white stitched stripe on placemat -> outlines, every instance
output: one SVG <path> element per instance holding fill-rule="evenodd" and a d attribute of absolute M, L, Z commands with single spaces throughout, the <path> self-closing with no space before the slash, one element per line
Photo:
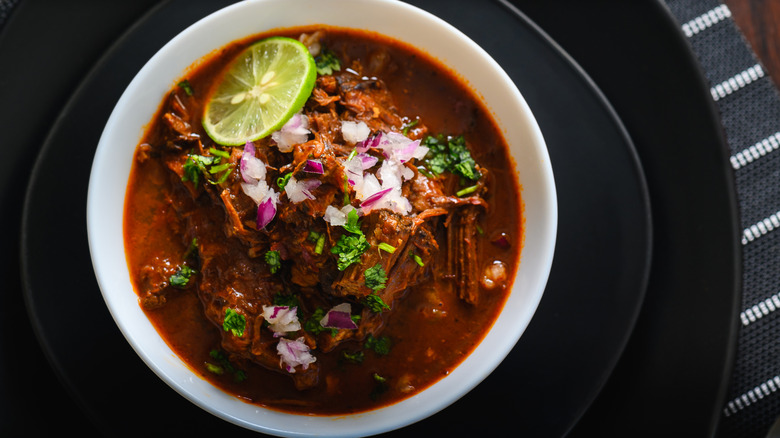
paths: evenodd
<path fill-rule="evenodd" d="M 780 148 L 780 132 L 776 132 L 776 133 L 741 151 L 730 157 L 732 167 L 736 170 L 773 151 Z"/>
<path fill-rule="evenodd" d="M 757 80 L 765 75 L 764 71 L 760 64 L 757 64 L 730 78 L 711 88 L 711 95 L 715 101 L 725 97 Z"/>
<path fill-rule="evenodd" d="M 689 38 L 705 29 L 706 29 L 724 20 L 728 17 L 731 17 L 731 12 L 726 5 L 721 5 L 697 17 L 682 25 L 682 29 L 685 34 Z"/>
<path fill-rule="evenodd" d="M 775 229 L 776 228 L 780 227 L 780 210 L 770 216 L 743 230 L 742 244 L 745 245 Z"/>
<path fill-rule="evenodd" d="M 740 318 L 744 327 L 751 323 L 756 321 L 766 315 L 777 310 L 780 306 L 780 294 L 776 294 L 756 304 L 740 313 Z"/>
<path fill-rule="evenodd" d="M 780 376 L 775 376 L 738 397 L 728 402 L 724 409 L 724 413 L 727 417 L 741 410 L 763 398 L 777 391 L 780 387 Z"/>

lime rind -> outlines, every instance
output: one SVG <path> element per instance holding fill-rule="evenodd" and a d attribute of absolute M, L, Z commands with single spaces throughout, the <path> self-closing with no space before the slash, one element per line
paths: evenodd
<path fill-rule="evenodd" d="M 203 125 L 209 136 L 218 144 L 236 146 L 262 138 L 279 129 L 297 112 L 301 109 L 312 92 L 316 78 L 316 68 L 314 60 L 305 45 L 294 39 L 283 37 L 272 37 L 257 42 L 240 53 L 227 68 L 204 110 Z"/>

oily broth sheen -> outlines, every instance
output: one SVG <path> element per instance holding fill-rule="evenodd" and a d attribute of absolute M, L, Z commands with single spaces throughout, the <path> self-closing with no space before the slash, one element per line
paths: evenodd
<path fill-rule="evenodd" d="M 391 354 L 382 357 L 366 350 L 364 363 L 358 365 L 339 363 L 340 350 L 357 351 L 362 345 L 349 341 L 329 354 L 315 354 L 321 367 L 318 387 L 301 392 L 296 390 L 288 377 L 259 366 L 241 365 L 249 378 L 238 384 L 228 375 L 218 376 L 207 371 L 203 363 L 214 362 L 208 352 L 220 346 L 220 329 L 205 318 L 200 301 L 194 289 L 169 292 L 165 306 L 144 312 L 167 343 L 193 371 L 218 387 L 248 402 L 282 411 L 320 415 L 335 415 L 361 412 L 397 402 L 435 383 L 460 364 L 484 337 L 499 313 L 511 288 L 511 279 L 502 290 L 481 290 L 479 306 L 466 305 L 444 287 L 426 283 L 407 290 L 403 299 L 397 301 L 385 321 L 384 335 L 393 340 Z M 518 263 L 523 231 L 519 190 L 513 162 L 501 133 L 487 108 L 458 76 L 428 55 L 407 45 L 372 32 L 326 27 L 305 27 L 256 35 L 233 43 L 200 60 L 186 75 L 198 98 L 202 98 L 223 69 L 238 53 L 253 42 L 268 36 L 281 35 L 293 37 L 322 28 L 327 30 L 325 45 L 339 56 L 344 67 L 356 59 L 364 64 L 382 50 L 389 55 L 389 73 L 379 76 L 392 92 L 400 115 L 413 119 L 419 116 L 431 133 L 464 134 L 476 162 L 489 170 L 488 212 L 479 223 L 485 231 L 480 244 L 480 271 L 498 259 L 506 265 L 508 279 L 514 278 Z M 154 160 L 134 160 L 125 201 L 124 231 L 127 261 L 136 292 L 143 286 L 143 266 L 151 260 L 173 260 L 187 249 L 172 202 L 195 203 L 186 200 L 187 192 L 162 164 Z M 155 144 L 161 142 L 162 106 L 150 124 L 141 143 Z M 368 397 L 374 388 L 374 372 L 393 382 L 380 397 Z M 510 249 L 500 249 L 489 242 L 502 233 L 513 237 Z M 194 125 L 203 139 L 207 136 L 200 126 L 201 104 L 187 108 L 196 116 Z M 247 250 L 236 239 L 224 239 L 235 252 Z M 215 224 L 225 220 L 215 212 Z"/>

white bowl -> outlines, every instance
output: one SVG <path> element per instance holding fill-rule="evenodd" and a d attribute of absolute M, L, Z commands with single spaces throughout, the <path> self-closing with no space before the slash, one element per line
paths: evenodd
<path fill-rule="evenodd" d="M 122 95 L 110 117 L 100 139 L 90 176 L 87 213 L 89 243 L 94 270 L 107 306 L 123 335 L 148 366 L 168 385 L 195 404 L 221 418 L 249 429 L 280 436 L 364 436 L 396 429 L 428 417 L 451 404 L 472 389 L 497 367 L 514 346 L 528 325 L 542 296 L 551 267 L 557 227 L 557 204 L 552 171 L 544 140 L 532 113 L 511 79 L 489 55 L 461 32 L 435 16 L 407 4 L 392 0 L 247 0 L 221 10 L 195 23 L 164 46 L 139 72 Z M 161 338 L 141 309 L 130 281 L 123 240 L 123 206 L 134 150 L 163 98 L 194 61 L 235 40 L 270 29 L 311 24 L 326 24 L 343 27 L 366 28 L 363 23 L 370 23 L 370 30 L 410 43 L 432 55 L 461 74 L 484 99 L 508 142 L 519 174 L 525 226 L 521 260 L 511 294 L 492 329 L 476 349 L 452 373 L 419 394 L 395 404 L 361 414 L 331 417 L 288 414 L 251 405 L 220 390 L 192 372 Z"/>

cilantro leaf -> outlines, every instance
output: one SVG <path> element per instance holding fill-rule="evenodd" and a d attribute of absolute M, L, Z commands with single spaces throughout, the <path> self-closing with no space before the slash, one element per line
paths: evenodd
<path fill-rule="evenodd" d="M 383 336 L 379 338 L 374 337 L 373 335 L 369 334 L 364 344 L 364 348 L 371 350 L 380 355 L 385 355 L 389 354 L 391 347 L 391 342 L 389 337 Z"/>
<path fill-rule="evenodd" d="M 303 326 L 304 330 L 308 331 L 314 335 L 319 335 L 323 331 L 330 331 L 331 335 L 335 336 L 337 332 L 337 329 L 332 329 L 323 327 L 319 322 L 324 318 L 326 314 L 325 310 L 321 308 L 317 308 L 310 318 L 304 322 Z"/>
<path fill-rule="evenodd" d="M 343 350 L 342 355 L 343 359 L 349 362 L 358 364 L 363 362 L 365 356 L 363 351 L 358 351 L 353 353 Z"/>
<path fill-rule="evenodd" d="M 269 267 L 271 273 L 273 274 L 277 272 L 281 267 L 281 257 L 279 251 L 272 250 L 265 253 L 264 257 L 265 261 Z"/>
<path fill-rule="evenodd" d="M 364 272 L 365 280 L 365 286 L 375 291 L 384 288 L 387 281 L 387 277 L 385 272 L 380 263 L 368 269 Z"/>
<path fill-rule="evenodd" d="M 179 288 L 186 288 L 192 275 L 198 272 L 186 265 L 183 265 L 178 268 L 176 273 L 170 276 L 169 281 L 170 285 Z"/>
<path fill-rule="evenodd" d="M 192 96 L 193 95 L 193 91 L 192 87 L 190 83 L 187 79 L 182 79 L 184 80 L 180 81 L 177 85 L 185 91 L 185 92 L 188 96 Z"/>
<path fill-rule="evenodd" d="M 225 317 L 223 323 L 223 329 L 226 331 L 230 331 L 234 336 L 241 337 L 243 336 L 246 326 L 246 320 L 245 316 L 240 314 L 235 310 L 231 308 L 225 308 Z"/>
<path fill-rule="evenodd" d="M 230 362 L 225 354 L 219 350 L 211 350 L 209 354 L 210 357 L 219 362 L 220 366 L 206 362 L 205 365 L 209 371 L 219 375 L 223 374 L 225 370 L 233 374 L 234 380 L 239 383 L 247 379 L 246 373 L 242 370 L 236 368 Z"/>
<path fill-rule="evenodd" d="M 364 306 L 368 307 L 372 312 L 376 313 L 380 313 L 385 310 L 389 310 L 390 308 L 379 296 L 373 293 L 364 297 L 362 302 Z"/>
<path fill-rule="evenodd" d="M 476 167 L 476 163 L 471 156 L 463 136 L 449 137 L 439 136 L 428 136 L 420 143 L 430 149 L 424 160 L 428 169 L 435 175 L 439 175 L 445 172 L 448 172 L 459 175 L 469 180 L 478 180 L 481 176 Z"/>
<path fill-rule="evenodd" d="M 345 229 L 351 233 L 359 235 L 363 235 L 359 222 L 359 217 L 356 209 L 353 209 L 348 212 L 347 217 L 347 222 L 343 225 L 344 229 Z"/>
<path fill-rule="evenodd" d="M 333 74 L 333 71 L 340 71 L 341 67 L 340 61 L 332 51 L 325 49 L 320 52 L 320 53 L 315 59 L 315 63 L 318 74 L 323 75 L 329 75 Z"/>
<path fill-rule="evenodd" d="M 337 265 L 338 269 L 341 271 L 345 270 L 350 265 L 359 261 L 361 256 L 370 246 L 364 235 L 361 233 L 360 235 L 344 234 L 330 251 L 338 256 Z"/>

